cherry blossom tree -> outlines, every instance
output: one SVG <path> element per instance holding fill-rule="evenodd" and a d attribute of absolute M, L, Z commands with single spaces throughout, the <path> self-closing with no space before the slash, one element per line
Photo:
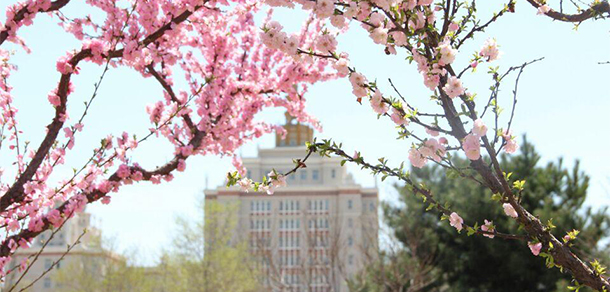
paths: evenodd
<path fill-rule="evenodd" d="M 393 177 L 403 182 L 413 194 L 422 198 L 432 212 L 436 212 L 459 232 L 464 231 L 469 235 L 478 235 L 490 238 L 523 241 L 523 248 L 528 248 L 534 256 L 545 257 L 548 268 L 557 268 L 574 276 L 572 291 L 585 285 L 604 292 L 610 288 L 604 267 L 596 260 L 580 258 L 570 250 L 577 233 L 554 234 L 552 221 L 543 222 L 521 205 L 521 199 L 529 194 L 523 192 L 527 179 L 504 172 L 497 159 L 501 152 L 514 153 L 519 147 L 511 128 L 516 107 L 518 82 L 525 68 L 542 59 L 537 59 L 503 70 L 492 66 L 501 55 L 498 43 L 502 36 L 482 40 L 477 38 L 485 29 L 500 22 L 501 17 L 515 12 L 515 0 L 508 0 L 497 4 L 498 10 L 488 19 L 479 19 L 475 1 L 441 0 L 357 0 L 267 0 L 270 6 L 306 10 L 327 27 L 312 45 L 295 46 L 280 22 L 271 19 L 262 26 L 262 41 L 270 48 L 292 55 L 308 56 L 301 61 L 329 59 L 338 76 L 350 80 L 357 103 L 369 105 L 378 117 L 391 120 L 396 126 L 398 138 L 407 141 L 408 160 L 413 167 L 420 168 L 430 162 L 445 168 L 447 175 L 456 179 L 472 180 L 488 189 L 499 207 L 522 227 L 519 234 L 502 233 L 502 226 L 494 226 L 494 217 L 479 223 L 459 216 L 460 210 L 451 209 L 450 202 L 442 202 L 423 184 L 410 176 L 403 163 L 396 167 L 384 158 L 372 161 L 366 160 L 360 152 L 349 155 L 342 144 L 329 140 L 309 142 L 307 156 L 295 161 L 294 169 L 286 173 L 271 172 L 262 182 L 254 182 L 235 173 L 228 174 L 228 185 L 238 184 L 245 190 L 265 191 L 271 195 L 274 189 L 285 184 L 285 177 L 306 166 L 307 157 L 316 151 L 321 155 L 335 155 L 385 178 Z M 409 98 L 390 81 L 382 82 L 356 69 L 350 62 L 348 52 L 337 51 L 337 37 L 351 28 L 359 25 L 369 34 L 371 41 L 379 46 L 379 53 L 391 54 L 406 53 L 410 62 L 415 64 L 422 77 L 421 81 L 430 91 L 436 111 L 422 112 L 417 109 L 429 96 Z M 572 15 L 562 1 L 558 1 L 556 9 L 542 0 L 527 0 L 532 9 L 518 13 L 533 13 L 559 21 L 579 24 L 584 21 L 605 18 L 610 15 L 610 6 L 607 1 L 595 1 L 587 7 L 574 6 Z M 481 78 L 473 73 L 482 66 L 491 66 L 488 73 L 493 81 L 489 98 L 475 99 L 476 93 L 469 90 L 463 77 Z M 512 77 L 515 83 L 508 114 L 503 114 L 499 102 L 500 86 Z M 471 161 L 467 168 L 452 165 L 451 155 L 464 155 Z M 464 51 L 464 45 L 468 43 L 477 43 L 481 48 L 476 51 Z"/>
<path fill-rule="evenodd" d="M 70 17 L 62 11 L 75 2 L 68 0 L 24 0 L 7 8 L 6 18 L 0 25 L 0 54 L 2 58 L 0 86 L 0 151 L 14 160 L 0 164 L 0 225 L 3 231 L 0 241 L 0 268 L 2 278 L 17 269 L 26 269 L 33 259 L 28 259 L 15 267 L 7 267 L 12 255 L 18 248 L 27 248 L 37 235 L 48 229 L 57 229 L 88 204 L 99 200 L 105 204 L 111 202 L 110 194 L 118 191 L 124 185 L 148 182 L 156 184 L 172 180 L 174 171 L 184 171 L 189 157 L 196 155 L 214 155 L 235 156 L 234 151 L 246 142 L 269 132 L 283 131 L 282 127 L 254 120 L 255 115 L 266 108 L 282 107 L 302 122 L 317 124 L 304 110 L 305 96 L 309 85 L 336 77 L 335 70 L 326 69 L 331 60 L 317 59 L 302 62 L 299 55 L 289 55 L 263 45 L 254 18 L 264 4 L 256 1 L 193 0 L 179 1 L 128 1 L 98 0 L 86 1 L 87 11 L 76 17 Z M 12 91 L 11 76 L 19 67 L 12 62 L 12 50 L 30 51 L 26 40 L 20 38 L 19 33 L 24 26 L 31 26 L 36 17 L 50 17 L 81 44 L 56 61 L 56 70 L 57 86 L 49 89 L 48 97 L 32 97 L 35 106 L 45 107 L 54 113 L 39 141 L 27 142 L 22 139 L 18 109 Z M 159 95 L 140 109 L 149 113 L 150 123 L 142 128 L 145 132 L 120 134 L 106 133 L 87 161 L 79 165 L 65 165 L 67 156 L 72 150 L 80 133 L 87 130 L 87 113 L 95 108 L 93 100 L 106 97 L 96 95 L 106 72 L 118 67 L 132 70 L 159 83 Z M 131 155 L 140 144 L 154 139 L 167 141 L 173 145 L 172 159 L 155 169 L 145 169 Z M 103 71 L 84 109 L 71 103 L 71 95 L 79 84 L 73 84 L 72 78 L 81 72 L 80 66 L 87 63 L 97 64 Z M 301 31 L 291 36 L 292 43 L 281 46 L 309 45 L 320 35 L 323 26 L 320 20 L 312 18 Z M 75 169 L 69 177 L 56 170 L 62 166 Z M 239 159 L 233 161 L 239 168 Z"/>
<path fill-rule="evenodd" d="M 175 171 L 184 171 L 188 158 L 194 155 L 218 154 L 235 157 L 234 163 L 239 172 L 229 174 L 228 183 L 269 193 L 285 184 L 285 176 L 305 166 L 306 158 L 298 160 L 294 170 L 284 174 L 273 172 L 259 184 L 242 177 L 245 173 L 234 151 L 244 143 L 265 133 L 283 130 L 276 126 L 254 120 L 255 114 L 268 107 L 283 107 L 300 121 L 318 125 L 304 110 L 304 96 L 310 84 L 338 77 L 349 79 L 358 102 L 368 103 L 380 118 L 389 118 L 397 125 L 399 138 L 408 138 L 412 145 L 407 155 L 414 168 L 436 162 L 458 179 L 471 179 L 490 189 L 500 206 L 523 227 L 523 234 L 501 234 L 501 226 L 471 222 L 434 196 L 426 187 L 411 179 L 403 166 L 392 168 L 384 158 L 373 164 L 357 152 L 351 156 L 333 141 L 309 143 L 309 153 L 334 154 L 384 176 L 393 176 L 407 184 L 458 231 L 524 241 L 535 256 L 546 256 L 548 265 L 572 273 L 575 287 L 586 285 L 602 291 L 610 288 L 599 262 L 586 263 L 569 250 L 573 234 L 560 238 L 552 233 L 553 224 L 541 222 L 519 204 L 525 180 L 503 172 L 496 159 L 499 152 L 513 153 L 518 145 L 511 131 L 516 94 L 509 119 L 499 118 L 498 92 L 500 84 L 512 73 L 521 74 L 533 61 L 501 71 L 492 69 L 494 83 L 489 100 L 476 102 L 461 78 L 481 65 L 494 62 L 500 55 L 496 40 L 477 41 L 476 35 L 508 13 L 514 12 L 514 0 L 507 0 L 491 19 L 479 21 L 474 2 L 451 0 L 336 0 L 266 0 L 147 0 L 89 0 L 84 3 L 100 18 L 87 15 L 70 17 L 62 12 L 73 0 L 24 0 L 8 8 L 0 29 L 0 53 L 2 57 L 0 88 L 0 151 L 10 154 L 13 160 L 0 166 L 0 225 L 4 230 L 0 242 L 0 267 L 4 274 L 29 264 L 6 268 L 12 254 L 19 248 L 26 248 L 35 236 L 48 229 L 57 228 L 91 202 L 110 203 L 110 195 L 125 185 L 147 181 L 155 184 L 171 180 Z M 20 139 L 19 116 L 12 93 L 11 76 L 18 68 L 11 60 L 10 42 L 29 53 L 28 42 L 19 36 L 20 29 L 42 15 L 52 18 L 81 44 L 56 61 L 58 83 L 46 98 L 37 99 L 36 106 L 46 106 L 54 115 L 40 140 L 31 144 Z M 66 155 L 71 152 L 80 133 L 87 130 L 87 113 L 92 107 L 106 72 L 116 67 L 130 69 L 159 83 L 160 96 L 146 107 L 151 120 L 146 133 L 107 134 L 88 160 L 79 165 L 70 165 L 74 174 L 63 178 L 56 170 L 66 163 Z M 424 85 L 430 89 L 440 112 L 422 113 L 394 87 L 394 97 L 371 77 L 354 69 L 347 53 L 337 51 L 336 35 L 346 31 L 350 23 L 360 23 L 383 53 L 392 54 L 403 49 L 417 65 Z M 598 0 L 572 14 L 564 10 L 562 0 L 555 9 L 539 0 L 527 0 L 540 16 L 573 23 L 605 17 L 610 13 L 608 2 Z M 266 6 L 301 9 L 312 14 L 300 31 L 290 35 L 269 15 L 261 28 L 254 23 L 254 14 L 264 12 Z M 69 102 L 77 85 L 71 81 L 85 63 L 98 64 L 103 71 L 83 111 L 79 112 Z M 157 168 L 145 169 L 132 157 L 136 147 L 151 139 L 167 140 L 174 146 L 173 158 Z M 469 168 L 461 169 L 452 165 L 448 156 L 462 152 L 472 161 Z M 482 48 L 473 55 L 459 51 L 466 42 L 479 42 Z M 457 58 L 468 59 L 467 67 L 459 68 L 453 63 Z"/>

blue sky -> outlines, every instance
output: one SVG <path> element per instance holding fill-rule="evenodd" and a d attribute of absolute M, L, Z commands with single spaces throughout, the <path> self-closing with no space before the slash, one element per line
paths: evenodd
<path fill-rule="evenodd" d="M 592 177 L 588 205 L 606 206 L 610 200 L 610 157 L 607 153 L 610 100 L 610 65 L 599 65 L 598 62 L 610 60 L 610 26 L 607 21 L 586 22 L 576 32 L 570 24 L 559 23 L 537 15 L 536 10 L 519 1 L 516 13 L 507 15 L 462 48 L 456 62 L 458 66 L 466 64 L 473 51 L 477 51 L 488 36 L 496 38 L 504 54 L 497 64 L 503 69 L 540 57 L 546 59 L 527 68 L 520 81 L 518 106 L 513 127 L 516 134 L 526 133 L 541 154 L 544 162 L 563 157 L 568 166 L 579 158 L 582 168 Z M 173 182 L 157 186 L 146 184 L 127 186 L 114 196 L 111 205 L 92 204 L 88 209 L 95 217 L 95 224 L 102 229 L 105 236 L 113 238 L 120 250 L 136 248 L 143 261 L 150 263 L 171 240 L 175 216 L 197 217 L 196 202 L 206 187 L 214 187 L 223 183 L 226 172 L 231 170 L 230 160 L 218 157 L 197 157 L 189 160 L 186 172 L 177 174 Z M 29 55 L 11 45 L 17 51 L 12 61 L 20 67 L 11 80 L 24 139 L 38 145 L 53 112 L 46 95 L 59 81 L 54 62 L 67 51 L 80 46 L 47 16 L 39 16 L 32 26 L 24 28 L 19 32 L 34 52 Z M 379 120 L 367 105 L 360 106 L 351 94 L 351 86 L 347 80 L 336 80 L 312 87 L 307 97 L 309 111 L 322 122 L 324 129 L 317 137 L 331 137 L 343 143 L 348 150 L 358 149 L 367 158 L 387 157 L 395 165 L 407 159 L 410 142 L 398 141 L 391 121 Z M 162 92 L 158 84 L 131 71 L 118 68 L 109 71 L 85 124 L 84 133 L 78 136 L 75 149 L 68 157 L 67 166 L 81 165 L 93 147 L 108 133 L 118 134 L 124 131 L 145 134 L 149 124 L 144 106 L 161 98 Z M 404 60 L 405 55 L 387 56 L 369 40 L 367 34 L 356 24 L 351 31 L 339 38 L 339 50 L 348 51 L 353 65 L 371 79 L 376 79 L 384 92 L 391 92 L 387 79 L 391 78 L 408 100 L 423 110 L 434 110 L 429 101 L 430 92 L 423 85 L 415 67 Z M 71 96 L 69 110 L 72 117 L 78 117 L 84 108 L 82 101 L 89 99 L 102 68 L 95 65 L 81 65 L 81 73 L 73 79 L 77 91 Z M 171 158 L 172 150 L 168 143 L 152 141 L 140 146 L 134 158 L 150 168 Z M 483 65 L 477 72 L 464 78 L 465 85 L 482 100 L 489 96 L 490 79 Z M 302 13 L 279 10 L 275 17 L 290 31 L 298 31 L 300 23 L 305 17 Z M 239 152 L 245 156 L 255 156 L 258 149 L 274 146 L 274 136 L 267 135 L 245 146 Z M 374 179 L 367 173 L 348 165 L 358 182 L 366 186 L 374 186 Z M 269 110 L 258 117 L 270 122 L 283 123 L 283 111 Z M 478 8 L 482 15 L 491 15 L 491 8 L 501 8 L 500 1 L 481 1 Z M 389 180 L 380 184 L 381 200 L 396 200 Z M 509 102 L 513 85 L 512 80 L 505 85 L 500 99 Z M 82 3 L 70 3 L 66 12 L 70 16 L 82 12 Z M 0 153 L 2 165 L 12 162 L 6 153 Z M 64 174 L 71 173 L 70 168 L 59 171 Z"/>

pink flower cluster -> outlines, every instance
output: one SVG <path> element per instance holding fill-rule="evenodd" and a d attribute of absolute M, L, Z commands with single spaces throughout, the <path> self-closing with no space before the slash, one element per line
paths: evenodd
<path fill-rule="evenodd" d="M 254 116 L 266 108 L 284 108 L 301 122 L 317 126 L 317 122 L 305 111 L 305 92 L 310 84 L 335 78 L 337 73 L 328 69 L 332 64 L 327 60 L 296 58 L 299 43 L 329 51 L 335 50 L 336 43 L 330 34 L 323 34 L 321 25 L 304 26 L 301 33 L 287 37 L 278 23 L 268 22 L 262 34 L 253 19 L 260 6 L 245 1 L 209 1 L 203 10 L 200 1 L 155 0 L 138 2 L 133 12 L 129 13 L 111 0 L 96 0 L 85 3 L 102 11 L 106 18 L 93 20 L 86 17 L 69 19 L 59 15 L 55 18 L 69 35 L 82 42 L 78 50 L 69 52 L 56 61 L 58 83 L 48 96 L 49 107 L 55 114 L 43 137 L 50 141 L 39 147 L 24 147 L 24 141 L 17 139 L 17 109 L 13 103 L 12 88 L 7 81 L 16 67 L 10 64 L 11 54 L 0 48 L 0 124 L 7 138 L 0 150 L 14 152 L 15 162 L 8 173 L 16 174 L 13 181 L 5 175 L 5 169 L 0 168 L 0 194 L 14 199 L 0 209 L 0 224 L 6 231 L 1 238 L 0 271 L 11 260 L 10 255 L 18 248 L 25 248 L 35 235 L 53 226 L 57 227 L 93 202 L 109 203 L 111 194 L 125 185 L 146 181 L 156 184 L 173 179 L 173 172 L 186 170 L 188 158 L 193 155 L 234 155 L 235 150 L 252 139 L 279 130 L 277 126 L 254 120 Z M 159 83 L 159 97 L 146 107 L 150 120 L 149 132 L 105 136 L 85 165 L 66 165 L 66 156 L 73 148 L 84 125 L 78 121 L 87 114 L 65 107 L 73 90 L 71 76 L 80 72 L 79 65 L 86 62 L 103 65 L 108 61 L 113 66 L 132 70 Z M 30 25 L 36 14 L 50 8 L 51 0 L 26 0 L 7 9 L 7 20 L 0 29 L 8 33 L 7 41 L 21 42 L 16 33 L 21 26 Z M 134 161 L 133 152 L 148 139 L 168 140 L 174 147 L 173 158 L 158 168 L 147 170 Z M 272 194 L 274 189 L 285 184 L 285 178 L 278 174 L 265 191 Z M 346 57 L 334 64 L 337 71 L 348 74 Z M 62 167 L 77 169 L 73 174 L 63 175 Z M 290 1 L 268 0 L 277 4 L 291 6 Z M 34 167 L 34 172 L 25 172 L 25 167 Z M 28 10 L 25 14 L 17 14 L 22 9 Z M 19 186 L 20 177 L 26 182 Z M 328 12 L 319 6 L 320 13 Z M 17 15 L 26 15 L 21 19 L 16 19 Z"/>
<path fill-rule="evenodd" d="M 455 228 L 459 231 L 461 231 L 463 228 L 463 220 L 456 212 L 452 212 L 449 217 L 449 221 L 451 226 Z"/>
<path fill-rule="evenodd" d="M 439 163 L 446 154 L 446 149 L 444 144 L 447 144 L 447 140 L 443 137 L 438 140 L 434 138 L 430 138 L 425 141 L 420 147 L 416 148 L 411 148 L 409 152 L 409 160 L 414 167 L 421 168 L 427 163 L 428 159 L 431 159 Z"/>
<path fill-rule="evenodd" d="M 519 147 L 519 146 L 516 141 L 515 136 L 512 135 L 512 131 L 508 130 L 510 131 L 504 131 L 502 135 L 503 138 L 506 144 L 505 143 L 505 148 L 504 148 L 507 153 L 512 153 L 516 152 Z"/>
<path fill-rule="evenodd" d="M 487 232 L 494 232 L 495 230 L 495 226 L 493 225 L 493 221 L 489 221 L 486 219 L 484 220 L 485 224 L 481 226 L 481 230 Z M 486 233 L 484 233 L 483 236 L 493 239 L 495 235 Z"/>
<path fill-rule="evenodd" d="M 480 51 L 479 55 L 484 58 L 489 62 L 495 61 L 496 60 L 501 56 L 501 52 L 500 52 L 497 44 L 495 39 L 491 38 L 487 39 Z"/>
<path fill-rule="evenodd" d="M 462 142 L 462 147 L 467 157 L 471 160 L 478 160 L 481 156 L 480 152 L 481 144 L 480 138 L 486 135 L 488 128 L 480 118 L 474 121 L 473 127 L 470 134 L 465 137 Z"/>
<path fill-rule="evenodd" d="M 261 32 L 261 39 L 264 44 L 270 48 L 274 49 L 279 50 L 291 56 L 298 56 L 299 41 L 300 43 L 298 36 L 294 35 L 289 36 L 284 32 L 282 30 L 282 25 L 275 21 L 271 21 L 266 24 L 263 28 L 263 32 Z"/>

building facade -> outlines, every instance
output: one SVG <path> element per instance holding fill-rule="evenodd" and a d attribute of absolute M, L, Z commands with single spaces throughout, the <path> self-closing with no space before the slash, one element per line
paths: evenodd
<path fill-rule="evenodd" d="M 30 248 L 17 250 L 9 264 L 9 270 L 14 270 L 6 276 L 2 291 L 19 291 L 23 288 L 33 283 L 26 291 L 37 292 L 48 292 L 61 290 L 55 281 L 56 272 L 64 267 L 75 264 L 88 263 L 90 267 L 83 267 L 91 270 L 92 273 L 99 273 L 101 269 L 100 265 L 96 265 L 97 259 L 108 256 L 101 248 L 99 230 L 90 227 L 91 214 L 87 213 L 79 213 L 69 220 L 51 237 L 53 231 L 49 230 L 42 233 L 34 239 Z M 30 268 L 20 281 L 23 272 L 18 268 L 25 258 L 29 258 Z M 69 253 L 65 254 L 69 245 L 73 245 L 80 237 L 80 241 Z M 34 261 L 35 256 L 40 252 L 38 258 Z M 46 243 L 44 250 L 40 251 Z M 64 259 L 60 260 L 65 253 Z M 86 228 L 87 232 L 83 234 Z"/>
<path fill-rule="evenodd" d="M 340 164 L 341 159 L 337 157 L 322 157 L 313 153 L 306 162 L 306 167 L 287 177 L 287 187 L 278 188 L 273 195 L 251 192 L 243 192 L 237 187 L 220 187 L 214 190 L 205 190 L 206 202 L 237 205 L 237 225 L 234 236 L 236 240 L 246 240 L 261 272 L 261 281 L 267 291 L 348 292 L 346 279 L 355 276 L 370 261 L 375 258 L 378 244 L 378 191 L 374 188 L 364 188 L 358 185 Z M 259 157 L 243 159 L 249 178 L 259 181 L 273 169 L 283 174 L 294 167 L 293 159 L 302 158 L 306 153 L 305 141 L 312 140 L 313 130 L 297 123 L 287 116 L 287 135 L 285 140 L 277 138 L 276 148 L 259 150 Z"/>

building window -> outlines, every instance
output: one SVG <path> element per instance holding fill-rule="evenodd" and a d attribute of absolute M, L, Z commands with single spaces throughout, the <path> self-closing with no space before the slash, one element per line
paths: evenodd
<path fill-rule="evenodd" d="M 280 205 L 279 210 L 282 211 L 283 211 L 284 207 L 284 205 L 283 201 L 280 201 Z"/>
<path fill-rule="evenodd" d="M 307 180 L 307 171 L 305 170 L 301 170 L 300 175 L 300 179 L 303 180 Z"/>
<path fill-rule="evenodd" d="M 376 211 L 375 210 L 375 205 L 372 201 L 369 205 L 369 210 L 372 212 Z"/>
<path fill-rule="evenodd" d="M 353 255 L 349 255 L 348 258 L 348 263 L 349 265 L 353 265 L 354 259 Z"/>
<path fill-rule="evenodd" d="M 348 227 L 351 228 L 353 227 L 353 219 L 352 218 L 348 218 Z"/>
<path fill-rule="evenodd" d="M 313 180 L 317 181 L 319 178 L 319 171 L 317 170 L 313 170 L 312 173 L 312 180 Z"/>
<path fill-rule="evenodd" d="M 271 203 L 269 200 L 267 203 L 267 211 L 271 211 Z"/>
<path fill-rule="evenodd" d="M 335 178 L 336 176 L 336 171 L 337 170 L 333 169 L 331 171 L 331 178 Z"/>
<path fill-rule="evenodd" d="M 47 270 L 51 268 L 52 264 L 52 260 L 50 259 L 45 259 L 44 266 L 45 270 Z"/>
<path fill-rule="evenodd" d="M 52 285 L 51 280 L 50 278 L 44 278 L 43 283 L 44 288 L 51 288 Z"/>
<path fill-rule="evenodd" d="M 296 144 L 296 140 L 293 138 L 291 138 L 290 141 L 290 146 L 295 146 Z"/>
<path fill-rule="evenodd" d="M 349 247 L 353 246 L 353 239 L 350 235 L 350 237 L 348 237 L 348 246 L 351 246 Z"/>
<path fill-rule="evenodd" d="M 350 209 L 350 211 L 353 207 L 353 202 L 350 198 L 350 200 L 348 200 L 348 209 Z"/>
<path fill-rule="evenodd" d="M 325 200 L 325 210 L 329 210 L 329 200 Z"/>

